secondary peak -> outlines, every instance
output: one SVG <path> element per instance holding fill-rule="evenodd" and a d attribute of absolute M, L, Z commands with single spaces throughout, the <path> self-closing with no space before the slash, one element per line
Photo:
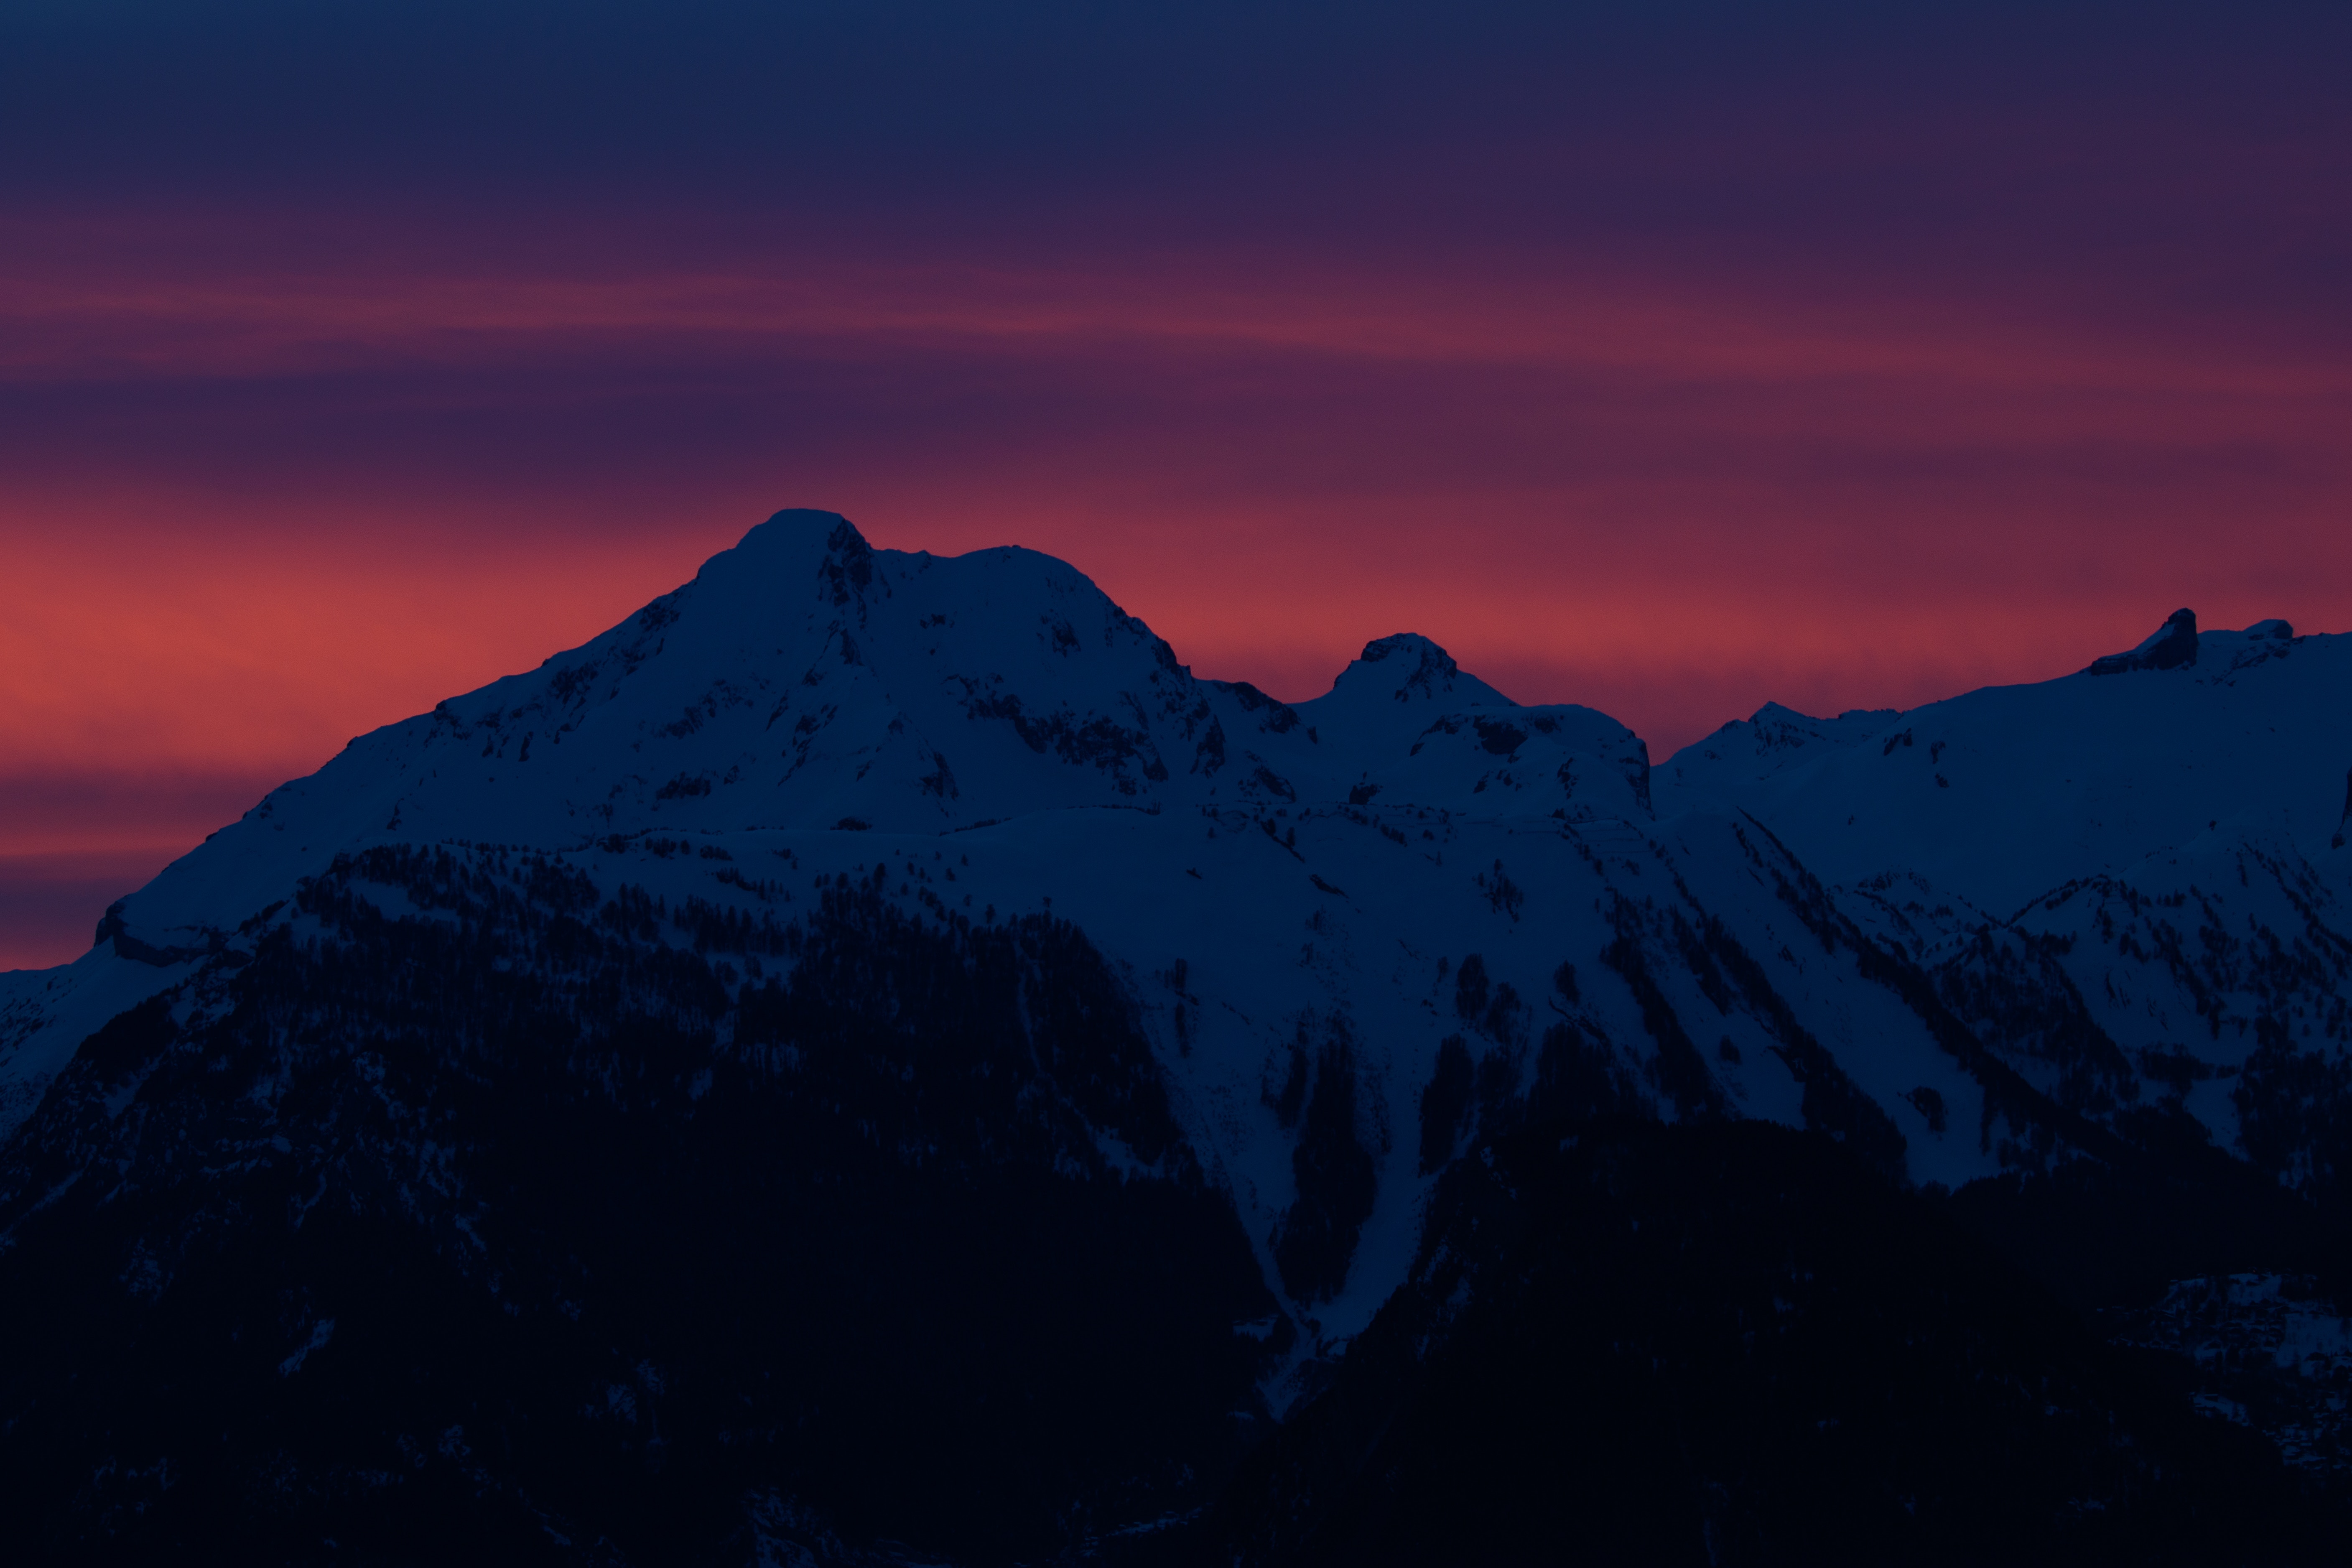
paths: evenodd
<path fill-rule="evenodd" d="M 2086 672 L 2097 677 L 2146 669 L 2163 669 L 2196 664 L 2199 644 L 2195 612 L 2185 607 L 2174 612 L 2157 631 L 2127 652 L 2105 656 L 2094 660 Z"/>

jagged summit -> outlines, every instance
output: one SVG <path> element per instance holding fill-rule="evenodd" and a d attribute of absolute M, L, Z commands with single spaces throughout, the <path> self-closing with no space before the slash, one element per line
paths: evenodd
<path fill-rule="evenodd" d="M 866 563 L 869 571 L 873 550 L 861 532 L 846 517 L 828 510 L 782 509 L 748 530 L 737 544 L 709 558 L 697 573 L 697 581 L 729 577 L 741 573 L 821 569 L 823 563 Z"/>
<path fill-rule="evenodd" d="M 2084 672 L 2095 676 L 2108 676 L 2141 670 L 2161 670 L 2197 667 L 2204 645 L 2210 640 L 2226 646 L 2234 666 L 2243 667 L 2250 653 L 2257 660 L 2276 651 L 2274 645 L 2297 641 L 2292 624 L 2282 618 L 2264 619 L 2239 631 L 2199 632 L 2195 612 L 2184 607 L 2171 614 L 2158 629 L 2129 651 L 2097 658 Z"/>
<path fill-rule="evenodd" d="M 1372 640 L 1339 674 L 1328 694 L 1297 705 L 1299 715 L 1318 731 L 1409 744 L 1440 712 L 1487 708 L 1510 709 L 1518 705 L 1493 687 L 1463 671 L 1444 647 L 1419 634 L 1401 633 Z"/>
<path fill-rule="evenodd" d="M 675 601 L 682 594 L 731 616 L 758 620 L 761 606 L 780 607 L 810 596 L 840 609 L 849 609 L 874 583 L 877 553 L 851 521 L 834 511 L 787 508 L 750 529 L 736 544 L 705 560 L 691 582 L 655 604 Z"/>
<path fill-rule="evenodd" d="M 1457 663 L 1443 647 L 1418 633 L 1399 633 L 1368 642 L 1350 670 L 1375 664 L 1383 666 L 1381 679 L 1396 681 L 1393 696 L 1402 702 L 1414 696 L 1433 700 L 1458 688 L 1466 689 L 1474 700 L 1490 700 L 1506 705 L 1510 700 L 1482 682 L 1463 675 Z"/>
<path fill-rule="evenodd" d="M 1370 710 L 1394 710 L 1397 725 L 1411 723 L 1433 705 L 1453 708 L 1517 706 L 1511 699 L 1464 670 L 1443 647 L 1420 634 L 1400 633 L 1371 640 L 1338 677 L 1330 693 L 1297 706 L 1302 714 L 1313 713 L 1318 725 L 1325 716 L 1344 712 L 1369 718 Z"/>
<path fill-rule="evenodd" d="M 1626 727 L 1603 713 L 1571 704 L 1523 706 L 1465 670 L 1442 646 L 1419 634 L 1401 633 L 1372 640 L 1340 674 L 1330 691 L 1296 709 L 1344 770 L 1346 797 L 1353 802 L 1426 801 L 1493 813 L 1517 811 L 1576 819 L 1650 816 L 1647 746 Z"/>
<path fill-rule="evenodd" d="M 2112 675 L 2144 669 L 2165 669 L 2195 665 L 2198 656 L 2197 619 L 2194 611 L 2185 607 L 2172 613 L 2157 631 L 2127 652 L 2105 656 L 2094 660 L 2086 672 L 2095 676 Z"/>

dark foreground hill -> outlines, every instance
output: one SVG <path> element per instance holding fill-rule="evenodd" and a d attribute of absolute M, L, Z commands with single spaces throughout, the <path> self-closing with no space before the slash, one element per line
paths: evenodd
<path fill-rule="evenodd" d="M 1750 1121 L 1685 1125 L 1607 1121 L 1529 1128 L 1456 1165 L 1440 1184 L 1414 1274 L 1352 1346 L 1329 1388 L 1249 1456 L 1204 1532 L 1250 1563 L 2318 1563 L 2340 1552 L 2344 1514 L 2326 1489 L 2299 1481 L 2258 1435 L 2195 1412 L 2191 1368 L 2174 1358 L 2110 1343 L 1937 1198 L 1904 1191 L 1828 1140 Z"/>

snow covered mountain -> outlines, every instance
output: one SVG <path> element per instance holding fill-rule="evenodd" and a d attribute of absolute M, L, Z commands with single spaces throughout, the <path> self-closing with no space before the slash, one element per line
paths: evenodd
<path fill-rule="evenodd" d="M 90 954 L 65 969 L 0 976 L 0 1321 L 69 1348 L 0 1390 L 63 1541 L 113 1517 L 174 1517 L 172 1476 L 286 1474 L 285 1539 L 383 1509 L 609 1545 L 614 1561 L 681 1529 L 742 1561 L 1024 1560 L 1132 1549 L 1202 1513 L 1265 1431 L 1304 1409 L 1351 1408 L 1352 1344 L 1402 1311 L 1453 1322 L 1451 1215 L 1500 1142 L 1565 1127 L 1770 1123 L 1826 1136 L 1866 1179 L 1930 1194 L 2097 1168 L 2122 1184 L 2252 1181 L 2336 1214 L 2352 1170 L 2352 850 L 2346 849 L 2352 639 L 2183 623 L 2078 677 L 1819 721 L 1771 706 L 1653 769 L 1642 741 L 1591 709 L 1515 704 L 1416 635 L 1380 637 L 1312 702 L 1201 679 L 1069 565 L 1014 548 L 951 558 L 876 551 L 833 513 L 783 512 L 591 644 L 354 742 L 109 910 Z M 983 1489 L 914 1505 L 874 1478 L 906 1434 L 876 1402 L 938 1405 L 917 1470 Z M 193 1382 L 172 1357 L 225 1336 L 243 1349 Z M 236 1438 L 206 1436 L 208 1399 L 253 1405 Z M 79 1399 L 95 1412 L 67 1435 L 29 1414 Z M 108 1397 L 68 1392 L 109 1354 Z"/>
<path fill-rule="evenodd" d="M 2219 844 L 2257 839 L 2315 862 L 2342 847 L 2352 778 L 2352 638 L 2295 636 L 2284 621 L 2268 621 L 2241 632 L 2194 632 L 2194 617 L 2182 611 L 2165 635 L 2188 627 L 2192 649 L 2174 665 L 2124 671 L 2091 670 L 2040 684 L 1987 689 L 1905 712 L 1853 712 L 1820 721 L 1772 706 L 1679 752 L 1662 768 L 1661 786 L 1681 808 L 1731 807 L 1759 815 L 1822 877 L 1848 886 L 1888 871 L 1915 872 L 1981 906 L 2009 913 L 2070 879 L 2130 872 L 2152 856 L 2207 852 Z"/>
<path fill-rule="evenodd" d="M 2182 1104 L 2216 1142 L 2294 1180 L 2331 1179 L 2341 1091 L 2319 1089 L 2352 1040 L 2352 637 L 2296 636 L 2284 620 L 2200 635 L 2185 610 L 2134 653 L 2102 658 L 2083 673 L 2035 685 L 1989 689 L 1915 710 L 1812 721 L 1771 707 L 1675 755 L 1659 772 L 1663 811 L 1730 809 L 1751 815 L 1831 885 L 1842 911 L 1937 974 L 1941 993 L 1983 1042 L 2063 1104 L 2107 1121 L 2132 1105 Z"/>

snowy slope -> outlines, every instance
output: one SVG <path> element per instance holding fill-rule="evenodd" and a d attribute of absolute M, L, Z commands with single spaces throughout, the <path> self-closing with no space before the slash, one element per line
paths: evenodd
<path fill-rule="evenodd" d="M 1839 911 L 1935 976 L 1939 995 L 1987 1050 L 2053 1101 L 2108 1126 L 2147 1107 L 2183 1110 L 2218 1143 L 2297 1186 L 2333 1179 L 2346 1055 L 2352 1043 L 2352 850 L 2345 840 L 2352 783 L 2352 637 L 2295 635 L 2284 620 L 2200 635 L 2184 610 L 2137 647 L 2053 681 L 1980 690 L 1909 711 L 1811 720 L 1774 705 L 1679 753 L 1658 769 L 1661 809 L 1748 813 L 1823 878 Z"/>
<path fill-rule="evenodd" d="M 215 1443 L 214 1408 L 292 1409 L 331 1385 L 339 1467 L 437 1452 L 471 1499 L 505 1496 L 541 1529 L 644 1491 L 577 1478 L 646 1471 L 669 1431 L 699 1433 L 730 1491 L 693 1505 L 705 1523 L 822 1561 L 839 1519 L 898 1520 L 857 1500 L 910 1435 L 863 1414 L 898 1398 L 932 1433 L 926 1496 L 1002 1459 L 987 1492 L 1032 1536 L 1005 1561 L 1094 1547 L 1200 1509 L 1234 1442 L 1345 1376 L 1377 1313 L 1436 1278 L 1429 1216 L 1518 1133 L 1756 1119 L 1826 1134 L 1869 1170 L 1928 1188 L 2067 1165 L 2164 1187 L 2183 1148 L 2352 1211 L 2352 848 L 2346 846 L 2352 638 L 2196 631 L 2185 611 L 2139 647 L 2062 679 L 1823 721 L 1771 705 L 1660 765 L 1625 726 L 1589 708 L 1517 705 L 1417 635 L 1380 637 L 1311 702 L 1202 679 L 1070 565 L 1013 548 L 950 558 L 876 551 L 835 514 L 785 511 L 592 643 L 353 742 L 108 911 L 89 955 L 58 970 L 0 975 L 0 1258 L 121 1296 L 127 1337 L 19 1296 L 39 1334 L 76 1343 L 66 1383 L 177 1333 L 262 1347 L 185 1410 L 130 1387 L 107 1421 L 158 1420 L 156 1454 Z M 541 1472 L 452 1440 L 489 1384 L 569 1458 Z M 390 1442 L 362 1378 L 402 1359 L 441 1411 Z M 1042 1388 L 1061 1402 L 1005 1447 L 1002 1412 Z M 947 1541 L 984 1505 L 940 1501 L 926 1529 Z M 551 1352 L 469 1363 L 509 1330 Z"/>
<path fill-rule="evenodd" d="M 1176 800 L 1286 798 L 1316 749 L 1288 710 L 1246 689 L 1193 680 L 1162 643 L 1068 567 L 1024 550 L 993 550 L 953 559 L 872 552 L 851 526 L 830 513 L 782 512 L 710 561 L 692 581 L 581 648 L 358 740 L 319 773 L 283 787 L 131 901 L 131 923 L 183 943 L 215 927 L 223 905 L 257 907 L 324 854 L 368 842 L 453 837 L 560 846 L 614 832 L 845 825 L 934 832 L 1044 808 Z"/>
<path fill-rule="evenodd" d="M 1428 1181 L 1423 1097 L 1448 1039 L 1465 1048 L 1477 1081 L 1442 1151 L 1449 1156 L 1507 1122 L 1564 1062 L 1599 1069 L 1658 1114 L 1754 1114 L 1803 1127 L 1837 1113 L 1808 1109 L 1806 1079 L 1835 1080 L 1850 1062 L 1897 1168 L 1952 1185 L 2000 1169 L 1999 1154 L 1979 1143 L 1984 1093 L 1893 989 L 1861 976 L 1852 951 L 1830 952 L 1773 889 L 1769 868 L 1802 877 L 1783 855 L 1723 819 L 1686 818 L 1656 839 L 1621 822 L 1572 825 L 1544 817 L 1468 818 L 1429 808 L 1339 805 L 1256 814 L 1230 808 L 1046 813 L 953 836 L 751 831 L 593 848 L 571 858 L 604 886 L 640 885 L 675 905 L 694 897 L 782 918 L 809 907 L 827 881 L 873 879 L 916 916 L 949 910 L 981 920 L 1049 910 L 1085 930 L 1129 978 L 1194 1145 L 1221 1172 L 1313 1350 L 1360 1331 L 1408 1266 Z M 1344 1072 L 1374 1184 L 1360 1241 L 1328 1274 L 1285 1272 L 1276 1242 L 1304 1196 L 1294 1155 L 1309 1104 L 1332 1072 Z M 1686 961 L 1684 943 L 1720 911 L 1769 976 L 1760 998 Z M 1654 984 L 1689 1032 L 1681 1061 L 1651 1033 L 1637 985 Z M 1792 1068 L 1774 996 L 1804 1020 L 1820 1058 Z M 1938 1132 L 1911 1097 L 1935 1088 L 1949 1113 Z"/>
<path fill-rule="evenodd" d="M 373 847 L 431 847 L 495 882 L 514 849 L 553 857 L 646 952 L 709 960 L 721 1015 L 790 963 L 740 932 L 800 920 L 850 886 L 944 931 L 1048 913 L 1075 926 L 1117 973 L 1193 1156 L 1228 1194 L 1294 1335 L 1267 1387 L 1279 1410 L 1406 1277 L 1430 1183 L 1478 1138 L 1567 1107 L 1685 1120 L 1748 1116 L 1826 1131 L 1890 1173 L 1949 1185 L 2099 1143 L 2126 1110 L 2166 1097 L 2293 1180 L 2310 1142 L 2264 1131 L 2261 1048 L 2296 1018 L 2344 1037 L 2346 851 L 2328 846 L 2343 817 L 2352 639 L 2205 633 L 2196 663 L 1982 691 L 1916 710 L 1815 721 L 1773 706 L 1652 770 L 1642 741 L 1591 709 L 1518 706 L 1412 634 L 1376 639 L 1322 697 L 1290 708 L 1246 686 L 1196 679 L 1160 639 L 1066 563 L 1014 548 L 950 558 L 877 551 L 832 513 L 782 512 L 604 637 L 354 742 L 319 773 L 286 785 L 110 912 L 92 955 L 0 991 L 0 1114 L 22 1122 L 85 1035 L 145 996 L 168 992 L 184 1027 L 235 1007 L 233 976 L 272 940 L 342 941 L 300 909 L 301 888 Z M 362 885 L 390 921 L 442 919 L 393 886 Z M 1090 1135 L 1113 1168 L 1138 1158 L 1101 1124 Z"/>
<path fill-rule="evenodd" d="M 1734 721 L 1704 740 L 1675 753 L 1660 769 L 1659 787 L 1674 789 L 1680 796 L 1703 798 L 1720 803 L 1749 798 L 1764 784 L 1796 768 L 1821 761 L 1823 756 L 1859 745 L 1897 717 L 1897 710 L 1850 710 L 1832 719 L 1816 719 L 1776 703 L 1768 703 L 1748 721 Z"/>
<path fill-rule="evenodd" d="M 74 963 L 44 971 L 20 970 L 0 972 L 0 1137 L 29 1115 L 48 1085 L 83 1040 L 117 1015 L 189 979 L 200 966 L 192 957 L 161 964 L 126 958 L 109 942 L 97 946 Z"/>
<path fill-rule="evenodd" d="M 1443 805 L 1479 815 L 1555 815 L 1571 820 L 1646 818 L 1651 811 L 1647 745 L 1607 714 L 1575 705 L 1521 706 L 1462 670 L 1442 647 L 1415 634 L 1401 634 L 1371 641 L 1324 696 L 1297 705 L 1296 711 L 1320 738 L 1329 760 L 1315 779 L 1315 797 Z"/>
<path fill-rule="evenodd" d="M 1846 952 L 1825 956 L 1759 868 L 1805 879 L 1783 852 L 1717 816 L 1653 836 L 1647 750 L 1624 726 L 1587 708 L 1517 706 L 1420 637 L 1379 638 L 1318 700 L 1292 710 L 1246 687 L 1194 679 L 1164 644 L 1065 564 L 1013 549 L 950 559 L 877 552 L 831 514 L 782 513 L 625 624 L 579 649 L 355 742 L 318 774 L 286 785 L 110 913 L 100 949 L 66 974 L 110 1004 L 66 1006 L 53 976 L 17 1004 L 16 1119 L 80 1031 L 196 969 L 228 976 L 278 931 L 310 939 L 293 903 L 303 880 L 375 845 L 502 846 L 559 854 L 603 890 L 788 920 L 838 886 L 878 884 L 917 919 L 989 922 L 1046 910 L 1075 922 L 1125 975 L 1198 1157 L 1218 1174 L 1297 1330 L 1292 1365 L 1305 1367 L 1364 1325 L 1408 1267 L 1426 1185 L 1457 1151 L 1564 1094 L 1669 1116 L 1750 1114 L 1852 1131 L 1893 1169 L 1952 1184 L 1999 1167 L 1978 1088 L 1923 1020 Z M 1942 1133 L 1914 1103 L 1927 1086 L 1952 1109 Z M 1727 982 L 1720 953 L 1753 953 L 1752 973 Z M 673 924 L 651 940 L 677 946 L 696 939 Z M 425 918 L 390 892 L 386 913 Z"/>
<path fill-rule="evenodd" d="M 2245 631 L 2203 633 L 2194 663 L 1980 690 L 1897 714 L 1849 714 L 1836 721 L 1810 721 L 1774 706 L 1675 755 L 1659 771 L 1662 812 L 1685 801 L 1756 812 L 1822 877 L 1849 886 L 1886 872 L 1922 874 L 1938 888 L 2004 914 L 2072 879 L 2124 872 L 2152 854 L 2182 852 L 2204 835 L 2259 833 L 2323 856 L 2343 828 L 2352 778 L 2352 637 L 2284 637 L 2283 621 Z"/>

